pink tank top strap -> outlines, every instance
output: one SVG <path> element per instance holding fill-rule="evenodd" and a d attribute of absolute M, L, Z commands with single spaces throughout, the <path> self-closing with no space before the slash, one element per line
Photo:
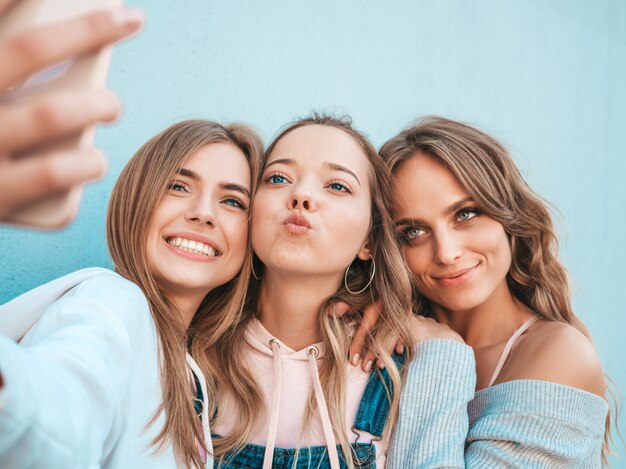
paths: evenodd
<path fill-rule="evenodd" d="M 488 387 L 491 387 L 496 380 L 500 373 L 515 343 L 520 336 L 540 318 L 540 316 L 533 316 L 526 321 L 514 332 L 507 342 L 502 352 L 489 382 Z"/>

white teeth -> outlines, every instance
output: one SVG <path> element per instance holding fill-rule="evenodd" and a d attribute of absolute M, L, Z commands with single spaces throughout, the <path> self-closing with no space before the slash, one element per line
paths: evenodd
<path fill-rule="evenodd" d="M 177 237 L 165 239 L 167 243 L 179 249 L 196 254 L 202 254 L 206 256 L 213 257 L 218 255 L 217 251 L 209 245 L 196 241 L 186 239 L 184 238 Z"/>

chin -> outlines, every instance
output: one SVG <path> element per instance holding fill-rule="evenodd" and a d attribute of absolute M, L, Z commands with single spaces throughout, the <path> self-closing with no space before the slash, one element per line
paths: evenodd
<path fill-rule="evenodd" d="M 475 297 L 471 295 L 460 295 L 456 298 L 448 298 L 438 304 L 451 311 L 464 311 L 471 310 L 478 307 L 484 303 L 484 299 Z"/>

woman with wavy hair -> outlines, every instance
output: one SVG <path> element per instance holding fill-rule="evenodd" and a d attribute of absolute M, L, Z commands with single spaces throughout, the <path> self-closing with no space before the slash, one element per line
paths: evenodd
<path fill-rule="evenodd" d="M 216 463 L 222 468 L 321 467 L 384 467 L 390 439 L 397 418 L 404 371 L 409 366 L 414 376 L 423 376 L 423 367 L 444 371 L 441 376 L 415 380 L 407 386 L 415 392 L 435 396 L 431 385 L 453 389 L 445 416 L 434 406 L 422 409 L 424 418 L 433 417 L 422 434 L 444 432 L 448 423 L 466 420 L 465 407 L 471 396 L 473 362 L 471 352 L 453 332 L 425 318 L 411 318 L 411 282 L 393 231 L 386 198 L 390 185 L 390 173 L 371 144 L 345 120 L 318 115 L 297 121 L 281 132 L 266 151 L 259 186 L 252 206 L 251 239 L 256 257 L 248 297 L 241 315 L 214 308 L 208 313 L 221 320 L 219 327 L 197 331 L 192 353 L 207 376 Z M 356 324 L 331 312 L 338 299 L 357 309 L 377 299 L 385 305 L 381 319 L 371 334 L 371 345 L 378 348 L 385 370 L 365 370 L 348 364 L 348 345 Z M 384 346 L 391 337 L 400 337 L 407 346 L 404 354 L 389 354 Z M 460 445 L 466 433 L 457 431 Z"/>
<path fill-rule="evenodd" d="M 430 116 L 386 142 L 379 152 L 393 172 L 394 222 L 418 291 L 416 308 L 419 312 L 451 327 L 473 348 L 476 359 L 476 393 L 469 405 L 469 423 L 464 460 L 456 460 L 451 467 L 599 467 L 604 457 L 603 444 L 607 439 L 609 419 L 603 370 L 586 328 L 572 310 L 567 274 L 558 257 L 557 238 L 547 205 L 527 185 L 506 149 L 492 137 L 468 125 L 437 117 Z M 420 460 L 411 459 L 413 445 L 418 439 L 409 420 L 401 419 L 395 442 L 396 456 L 419 467 Z M 402 415 L 410 415 L 414 410 L 412 402 L 402 402 Z"/>
<path fill-rule="evenodd" d="M 132 157 L 117 181 L 108 207 L 107 238 L 116 272 L 98 268 L 81 270 L 31 291 L 0 307 L 0 467 L 131 468 L 212 467 L 209 415 L 203 401 L 206 391 L 204 376 L 189 352 L 195 328 L 201 328 L 208 295 L 217 303 L 234 297 L 233 308 L 243 301 L 251 259 L 248 250 L 248 211 L 263 145 L 254 131 L 241 124 L 224 125 L 200 119 L 177 123 L 151 139 Z"/>

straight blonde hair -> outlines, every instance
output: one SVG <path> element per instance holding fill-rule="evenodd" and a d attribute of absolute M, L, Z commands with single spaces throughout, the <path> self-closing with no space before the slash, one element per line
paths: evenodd
<path fill-rule="evenodd" d="M 171 442 L 178 461 L 186 467 L 204 467 L 197 448 L 196 441 L 206 450 L 203 433 L 194 409 L 186 362 L 186 351 L 206 307 L 206 301 L 202 304 L 191 327 L 186 330 L 180 314 L 162 291 L 149 268 L 146 254 L 147 232 L 155 210 L 184 161 L 197 149 L 208 144 L 224 142 L 231 143 L 241 149 L 250 164 L 253 183 L 256 179 L 263 147 L 261 139 L 251 128 L 241 124 L 222 125 L 206 120 L 188 120 L 173 125 L 152 138 L 139 149 L 123 170 L 113 190 L 108 209 L 107 220 L 107 242 L 117 272 L 140 287 L 147 299 L 156 328 L 160 353 L 160 377 L 163 399 L 159 408 L 147 426 L 153 425 L 161 414 L 165 413 L 165 424 L 152 443 L 157 451 Z M 212 292 L 217 302 L 239 289 L 240 282 L 236 278 Z M 244 272 L 248 272 L 249 266 L 245 266 Z"/>
<path fill-rule="evenodd" d="M 370 165 L 371 207 L 371 222 L 368 240 L 376 266 L 376 274 L 369 289 L 358 295 L 351 295 L 342 284 L 335 295 L 326 301 L 319 312 L 319 329 L 327 351 L 320 368 L 320 378 L 334 432 L 340 444 L 348 467 L 353 468 L 352 452 L 345 426 L 346 371 L 350 338 L 353 326 L 348 318 L 340 318 L 333 314 L 334 303 L 342 300 L 357 310 L 378 299 L 384 306 L 381 317 L 370 337 L 389 373 L 392 386 L 386 392 L 390 405 L 390 414 L 384 434 L 388 438 L 397 418 L 402 376 L 391 357 L 382 345 L 391 337 L 399 337 L 405 342 L 409 361 L 412 356 L 412 338 L 410 317 L 411 305 L 411 278 L 395 238 L 387 197 L 391 187 L 390 173 L 369 141 L 352 127 L 348 120 L 315 114 L 311 117 L 298 120 L 279 133 L 265 153 L 264 165 L 278 141 L 294 129 L 309 125 L 321 125 L 335 128 L 347 133 L 359 144 Z M 228 452 L 240 450 L 258 430 L 266 413 L 262 392 L 244 357 L 244 332 L 249 322 L 257 313 L 260 282 L 251 279 L 244 307 L 234 314 L 216 307 L 211 313 L 223 321 L 214 331 L 208 331 L 207 348 L 202 364 L 207 370 L 211 411 L 215 415 L 218 395 L 227 395 L 233 402 L 237 412 L 237 419 L 232 433 L 213 440 L 216 458 L 225 457 Z M 357 290 L 368 282 L 370 271 L 368 262 L 354 261 L 351 268 L 353 272 L 348 281 L 351 291 Z M 315 407 L 315 400 L 310 396 L 305 422 L 310 421 Z M 234 417 L 218 415 L 215 420 Z M 262 266 L 258 264 L 255 270 L 259 273 Z"/>

